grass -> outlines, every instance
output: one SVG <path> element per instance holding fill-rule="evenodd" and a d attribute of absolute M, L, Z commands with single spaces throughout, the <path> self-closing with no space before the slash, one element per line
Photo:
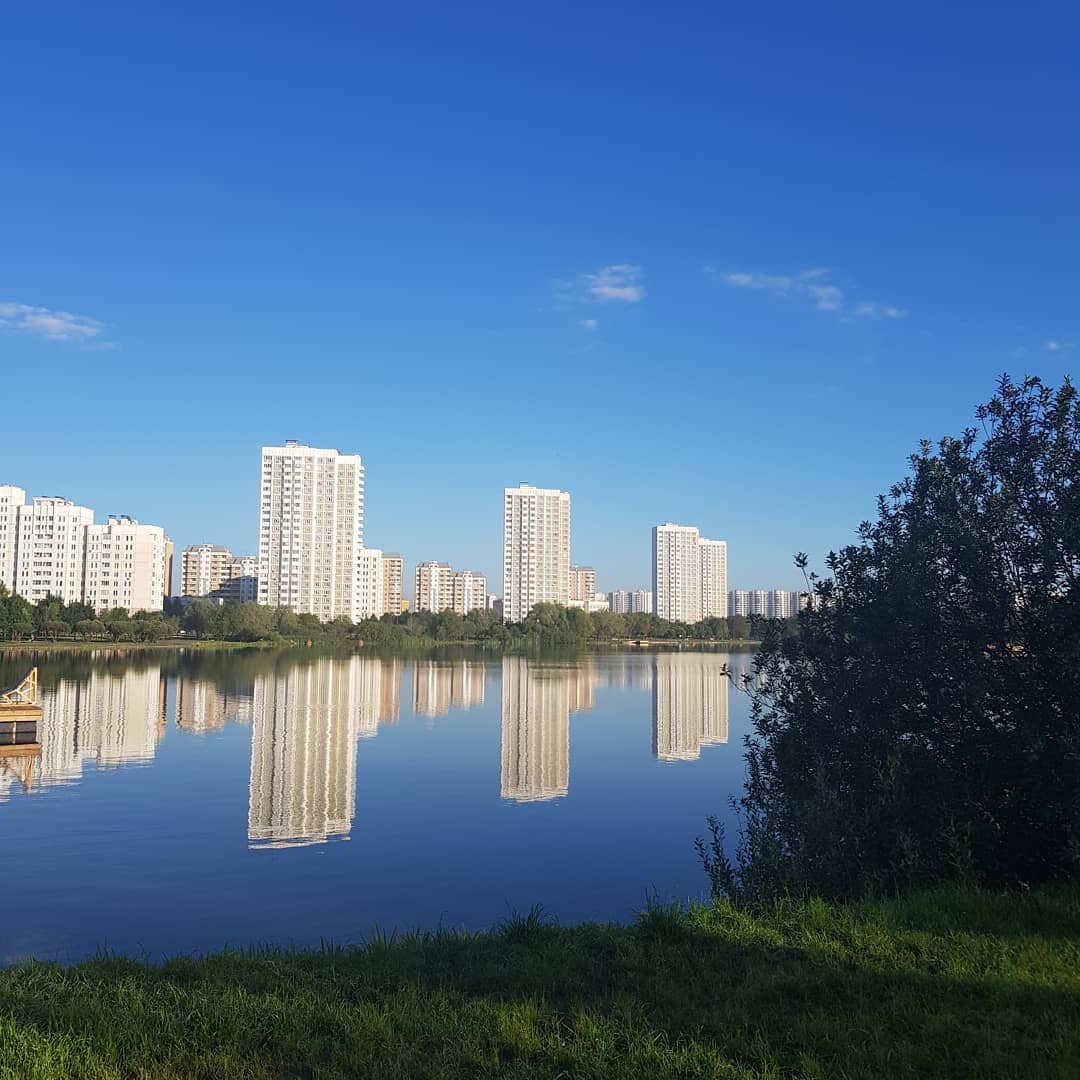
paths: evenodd
<path fill-rule="evenodd" d="M 0 973 L 0 1078 L 190 1078 L 616 1077 L 1003 1077 L 1076 1078 L 1080 1061 L 1080 888 L 997 895 L 941 890 L 890 903 L 839 908 L 818 902 L 780 904 L 765 915 L 751 916 L 724 905 L 708 908 L 651 907 L 630 927 L 590 924 L 562 929 L 536 911 L 487 933 L 376 935 L 362 950 L 327 945 L 317 951 L 230 952 L 155 965 L 105 956 L 69 968 L 33 962 Z"/>

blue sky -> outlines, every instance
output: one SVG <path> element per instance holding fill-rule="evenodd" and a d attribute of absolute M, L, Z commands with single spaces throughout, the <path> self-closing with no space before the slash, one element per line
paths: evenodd
<path fill-rule="evenodd" d="M 500 589 L 501 488 L 523 480 L 572 492 L 574 561 L 596 565 L 602 589 L 647 585 L 651 525 L 670 518 L 730 541 L 731 587 L 796 587 L 792 552 L 823 553 L 847 541 L 922 437 L 960 431 L 1003 371 L 1061 379 L 1080 350 L 1080 141 L 1077 136 L 1079 15 L 1071 5 L 507 4 L 42 4 L 8 10 L 0 43 L 0 97 L 9 104 L 0 159 L 0 363 L 7 395 L 0 480 L 167 526 L 178 546 L 209 540 L 246 552 L 256 544 L 258 447 L 291 438 L 362 454 L 367 467 L 367 544 L 484 570 Z"/>

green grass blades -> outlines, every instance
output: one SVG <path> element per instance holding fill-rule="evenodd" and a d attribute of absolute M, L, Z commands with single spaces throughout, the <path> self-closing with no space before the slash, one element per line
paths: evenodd
<path fill-rule="evenodd" d="M 33 962 L 0 973 L 0 1077 L 44 1080 L 139 1078 L 154 1080 L 386 1077 L 688 1078 L 1076 1077 L 1080 1056 L 1080 889 L 1061 888 L 993 895 L 957 889 L 924 893 L 902 901 L 850 906 L 786 902 L 754 915 L 725 904 L 692 907 L 652 904 L 631 927 L 587 924 L 565 929 L 539 907 L 481 935 L 432 932 L 376 935 L 362 948 L 233 952 L 150 965 L 108 956 L 67 968 Z"/>

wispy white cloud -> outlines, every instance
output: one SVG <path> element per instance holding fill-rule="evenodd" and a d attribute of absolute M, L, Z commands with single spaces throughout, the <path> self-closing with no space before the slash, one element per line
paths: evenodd
<path fill-rule="evenodd" d="M 598 328 L 599 322 L 595 319 L 590 318 L 586 319 L 578 320 L 578 325 L 590 331 L 594 331 Z"/>
<path fill-rule="evenodd" d="M 583 274 L 578 278 L 573 291 L 577 299 L 589 302 L 604 303 L 638 303 L 646 296 L 646 289 L 641 282 L 642 272 L 639 266 L 628 264 L 613 264 L 604 267 L 593 273 Z"/>
<path fill-rule="evenodd" d="M 1055 352 L 1066 351 L 1072 348 L 1075 343 L 1071 341 L 1055 340 L 1046 340 L 1044 347 L 1047 351 Z"/>
<path fill-rule="evenodd" d="M 104 324 L 95 319 L 69 312 L 52 310 L 14 302 L 0 302 L 0 330 L 29 334 L 55 341 L 78 342 L 89 342 L 99 338 L 105 329 Z"/>
<path fill-rule="evenodd" d="M 801 298 L 810 301 L 819 312 L 844 312 L 848 321 L 859 318 L 896 319 L 906 317 L 907 311 L 896 306 L 872 301 L 859 301 L 850 306 L 842 288 L 829 280 L 831 271 L 827 268 L 814 268 L 791 274 L 772 274 L 753 271 L 722 272 L 711 266 L 705 266 L 705 273 L 729 287 L 741 289 L 764 290 L 779 296 Z"/>
<path fill-rule="evenodd" d="M 875 301 L 859 302 L 854 308 L 853 314 L 858 317 L 877 319 L 887 318 L 892 319 L 898 319 L 903 318 L 907 315 L 907 311 L 892 305 L 882 304 Z"/>

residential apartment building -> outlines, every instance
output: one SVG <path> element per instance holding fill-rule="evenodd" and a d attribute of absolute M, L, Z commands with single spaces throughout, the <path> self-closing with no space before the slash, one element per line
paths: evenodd
<path fill-rule="evenodd" d="M 631 612 L 631 593 L 626 590 L 612 590 L 608 594 L 609 609 L 614 613 L 623 614 L 627 614 Z"/>
<path fill-rule="evenodd" d="M 444 562 L 429 561 L 416 564 L 414 572 L 414 610 L 418 612 L 428 612 L 435 613 L 452 608 L 454 600 L 453 589 L 454 572 L 449 564 Z"/>
<path fill-rule="evenodd" d="M 453 610 L 464 617 L 474 610 L 484 610 L 486 606 L 486 590 L 487 584 L 485 576 L 475 571 L 466 570 L 455 572 L 453 576 Z"/>
<path fill-rule="evenodd" d="M 11 485 L 0 485 L 0 582 L 11 592 L 15 592 L 15 558 L 17 545 L 19 509 L 25 505 L 26 493 L 24 489 Z"/>
<path fill-rule="evenodd" d="M 669 522 L 653 528 L 653 581 L 654 613 L 662 619 L 692 623 L 708 618 L 726 616 L 728 604 L 727 587 L 727 542 L 702 538 L 697 527 L 677 525 Z"/>
<path fill-rule="evenodd" d="M 487 607 L 486 576 L 471 570 L 454 571 L 448 563 L 431 561 L 418 564 L 414 573 L 415 610 L 435 613 L 445 610 L 451 610 L 463 616 L 474 610 L 483 610 Z"/>
<path fill-rule="evenodd" d="M 572 606 L 587 606 L 592 602 L 596 592 L 596 573 L 593 567 L 571 566 L 569 570 L 569 601 Z"/>
<path fill-rule="evenodd" d="M 160 611 L 168 589 L 167 572 L 171 556 L 171 545 L 162 527 L 142 524 L 127 516 L 110 516 L 105 524 L 89 524 L 85 530 L 85 564 L 83 594 L 84 601 L 98 612 L 119 606 L 131 611 Z"/>
<path fill-rule="evenodd" d="M 379 549 L 361 547 L 357 562 L 356 614 L 352 617 L 354 621 L 381 617 L 386 614 L 399 615 L 402 611 L 402 589 L 404 573 L 404 561 L 398 553 L 385 553 Z"/>
<path fill-rule="evenodd" d="M 678 525 L 670 522 L 653 528 L 653 579 L 656 616 L 667 620 L 694 623 L 702 619 L 702 604 L 700 534 L 696 527 Z"/>
<path fill-rule="evenodd" d="M 283 447 L 262 447 L 260 507 L 258 602 L 312 614 L 326 622 L 340 616 L 355 621 L 363 617 L 370 597 L 361 602 L 364 507 L 364 467 L 359 455 L 344 455 L 335 450 L 314 448 L 289 440 Z M 381 607 L 381 597 L 373 605 Z"/>
<path fill-rule="evenodd" d="M 641 612 L 652 613 L 654 608 L 653 592 L 649 590 L 635 590 L 630 596 L 630 613 L 636 613 Z"/>
<path fill-rule="evenodd" d="M 734 590 L 729 593 L 729 608 L 732 615 L 755 616 L 783 619 L 794 616 L 804 605 L 800 600 L 800 595 L 797 591 L 775 590 Z"/>
<path fill-rule="evenodd" d="M 230 578 L 234 558 L 229 548 L 210 544 L 200 544 L 187 547 L 182 551 L 181 574 L 181 588 L 180 595 L 186 597 L 206 597 L 220 589 L 223 583 Z"/>
<path fill-rule="evenodd" d="M 747 590 L 732 590 L 729 594 L 729 614 L 747 617 L 752 614 L 752 600 L 753 594 Z"/>
<path fill-rule="evenodd" d="M 229 565 L 227 577 L 220 586 L 217 594 L 225 603 L 247 603 L 258 602 L 258 556 L 240 556 L 234 558 Z"/>
<path fill-rule="evenodd" d="M 93 522 L 93 511 L 63 498 L 53 497 L 38 497 L 19 507 L 15 557 L 15 592 L 31 603 L 36 603 L 51 594 L 58 597 L 65 603 L 83 602 L 84 598 L 84 583 L 86 530 Z"/>
<path fill-rule="evenodd" d="M 699 543 L 701 563 L 702 618 L 722 618 L 728 615 L 727 546 L 725 541 L 700 538 Z"/>
<path fill-rule="evenodd" d="M 403 611 L 404 588 L 404 559 L 399 553 L 384 553 L 381 557 L 381 572 L 382 576 L 381 587 L 382 594 L 381 601 L 381 614 L 399 615 Z"/>
<path fill-rule="evenodd" d="M 537 488 L 523 482 L 518 488 L 507 488 L 504 493 L 503 586 L 504 617 L 511 622 L 521 621 L 536 603 L 552 603 L 568 606 L 570 591 L 570 494 L 561 490 Z"/>

